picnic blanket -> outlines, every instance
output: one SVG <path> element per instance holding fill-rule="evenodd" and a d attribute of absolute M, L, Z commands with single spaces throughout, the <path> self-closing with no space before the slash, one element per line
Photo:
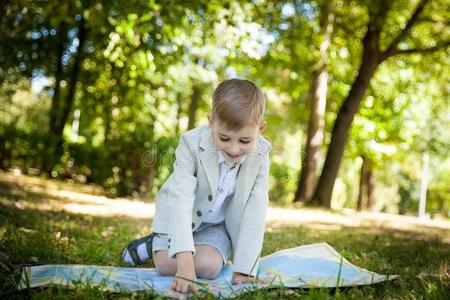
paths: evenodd
<path fill-rule="evenodd" d="M 398 275 L 381 275 L 358 267 L 352 264 L 343 257 L 327 243 L 317 243 L 278 251 L 261 259 L 258 277 L 265 280 L 266 284 L 252 284 L 231 285 L 232 270 L 230 265 L 226 265 L 214 280 L 198 280 L 200 290 L 207 291 L 217 296 L 228 297 L 233 297 L 254 289 L 270 287 L 296 287 L 311 288 L 315 287 L 326 288 L 366 285 L 394 279 Z M 62 285 L 70 288 L 81 285 L 98 285 L 102 290 L 116 292 L 153 291 L 159 294 L 179 298 L 183 296 L 171 290 L 172 276 L 162 276 L 153 268 L 131 268 L 89 265 L 41 265 L 24 268 L 19 285 L 19 289 L 56 285 Z"/>

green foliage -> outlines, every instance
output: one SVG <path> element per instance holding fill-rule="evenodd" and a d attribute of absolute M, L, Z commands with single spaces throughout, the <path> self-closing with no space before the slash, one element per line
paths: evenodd
<path fill-rule="evenodd" d="M 170 172 L 179 134 L 186 130 L 190 117 L 197 125 L 205 122 L 210 109 L 212 90 L 221 79 L 234 76 L 248 78 L 262 87 L 267 99 L 266 121 L 269 125 L 265 134 L 273 143 L 274 162 L 271 169 L 271 200 L 280 203 L 290 202 L 296 189 L 309 112 L 308 95 L 322 40 L 320 28 L 324 5 L 330 4 L 335 17 L 333 35 L 326 60 L 329 77 L 329 88 L 325 121 L 325 146 L 329 141 L 336 115 L 354 80 L 361 60 L 362 44 L 370 12 L 382 7 L 377 1 L 257 1 L 172 1 L 168 2 L 134 0 L 125 2 L 72 1 L 61 3 L 56 1 L 30 2 L 25 6 L 10 1 L 4 5 L 0 24 L 0 169 L 19 168 L 26 173 L 38 173 L 102 185 L 110 196 L 133 195 L 153 197 Z M 428 151 L 433 166 L 442 165 L 441 171 L 431 167 L 429 206 L 434 215 L 448 215 L 448 194 L 445 186 L 450 185 L 449 164 L 444 162 L 449 144 L 449 56 L 446 50 L 431 53 L 425 52 L 390 58 L 379 67 L 353 124 L 334 198 L 337 207 L 353 207 L 356 200 L 358 159 L 362 155 L 370 160 L 374 169 L 377 209 L 399 206 L 396 199 L 409 195 L 405 213 L 415 212 L 422 154 Z M 438 46 L 448 41 L 448 1 L 435 0 L 429 2 L 410 32 L 399 46 L 401 50 Z M 418 1 L 393 1 L 382 31 L 380 48 L 386 49 L 404 27 Z M 70 113 L 63 132 L 60 152 L 56 151 L 58 143 L 50 129 L 52 114 L 60 118 L 63 106 L 67 104 L 71 85 L 75 86 L 73 101 L 69 106 Z M 80 19 L 85 20 L 86 39 L 82 49 L 78 49 Z M 194 118 L 190 113 L 191 101 L 196 87 L 200 95 Z M 81 59 L 79 73 L 74 78 L 73 71 L 77 52 Z M 59 98 L 55 98 L 57 78 L 60 82 Z M 75 121 L 75 110 L 80 113 L 78 131 Z M 388 204 L 382 203 L 386 195 L 392 201 Z"/>
<path fill-rule="evenodd" d="M 286 199 L 289 192 L 288 187 L 289 182 L 291 181 L 289 177 L 288 169 L 284 166 L 276 163 L 272 163 L 271 166 L 270 173 L 274 183 L 270 190 L 271 191 L 269 197 L 271 199 L 278 199 L 279 203 L 288 202 Z"/>
<path fill-rule="evenodd" d="M 448 167 L 444 167 L 440 166 L 442 167 L 437 167 L 438 171 L 432 181 L 428 188 L 427 201 L 427 205 L 426 210 L 430 212 L 433 215 L 440 215 L 443 217 L 450 217 L 450 202 L 447 200 L 450 199 L 450 188 L 448 184 L 447 179 L 450 175 L 450 170 Z"/>

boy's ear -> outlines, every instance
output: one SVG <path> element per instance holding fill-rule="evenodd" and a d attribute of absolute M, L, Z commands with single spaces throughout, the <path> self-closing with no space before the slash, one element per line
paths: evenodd
<path fill-rule="evenodd" d="M 208 121 L 208 127 L 211 128 L 213 124 L 213 122 L 211 114 L 209 114 L 207 115 Z"/>
<path fill-rule="evenodd" d="M 262 134 L 266 128 L 267 122 L 264 120 L 260 126 L 259 129 L 260 133 Z"/>

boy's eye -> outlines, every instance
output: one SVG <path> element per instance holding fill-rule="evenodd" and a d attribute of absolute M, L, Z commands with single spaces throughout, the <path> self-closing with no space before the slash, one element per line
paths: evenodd
<path fill-rule="evenodd" d="M 248 140 L 240 140 L 241 143 L 246 144 L 250 143 L 250 141 Z"/>
<path fill-rule="evenodd" d="M 220 137 L 220 140 L 224 142 L 231 140 L 228 138 L 224 138 Z"/>

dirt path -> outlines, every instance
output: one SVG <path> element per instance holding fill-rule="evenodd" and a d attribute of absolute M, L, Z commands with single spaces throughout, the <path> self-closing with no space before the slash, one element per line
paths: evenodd
<path fill-rule="evenodd" d="M 122 216 L 140 219 L 148 219 L 153 218 L 155 211 L 155 205 L 138 199 L 119 198 L 113 199 L 101 195 L 101 190 L 97 187 L 68 183 L 64 183 L 53 180 L 47 180 L 39 178 L 0 172 L 0 205 L 9 206 L 14 206 L 19 209 L 32 209 L 50 211 L 66 211 L 71 213 L 110 217 L 115 216 Z M 450 243 L 450 221 L 440 220 L 420 219 L 416 217 L 374 212 L 363 212 L 359 213 L 351 210 L 334 212 L 318 209 L 269 207 L 266 222 L 268 229 L 289 226 L 307 226 L 313 228 L 331 230 L 339 230 L 343 227 L 356 227 L 361 226 L 382 228 L 386 227 L 404 230 L 411 230 L 430 234 L 433 230 L 446 242 Z"/>

